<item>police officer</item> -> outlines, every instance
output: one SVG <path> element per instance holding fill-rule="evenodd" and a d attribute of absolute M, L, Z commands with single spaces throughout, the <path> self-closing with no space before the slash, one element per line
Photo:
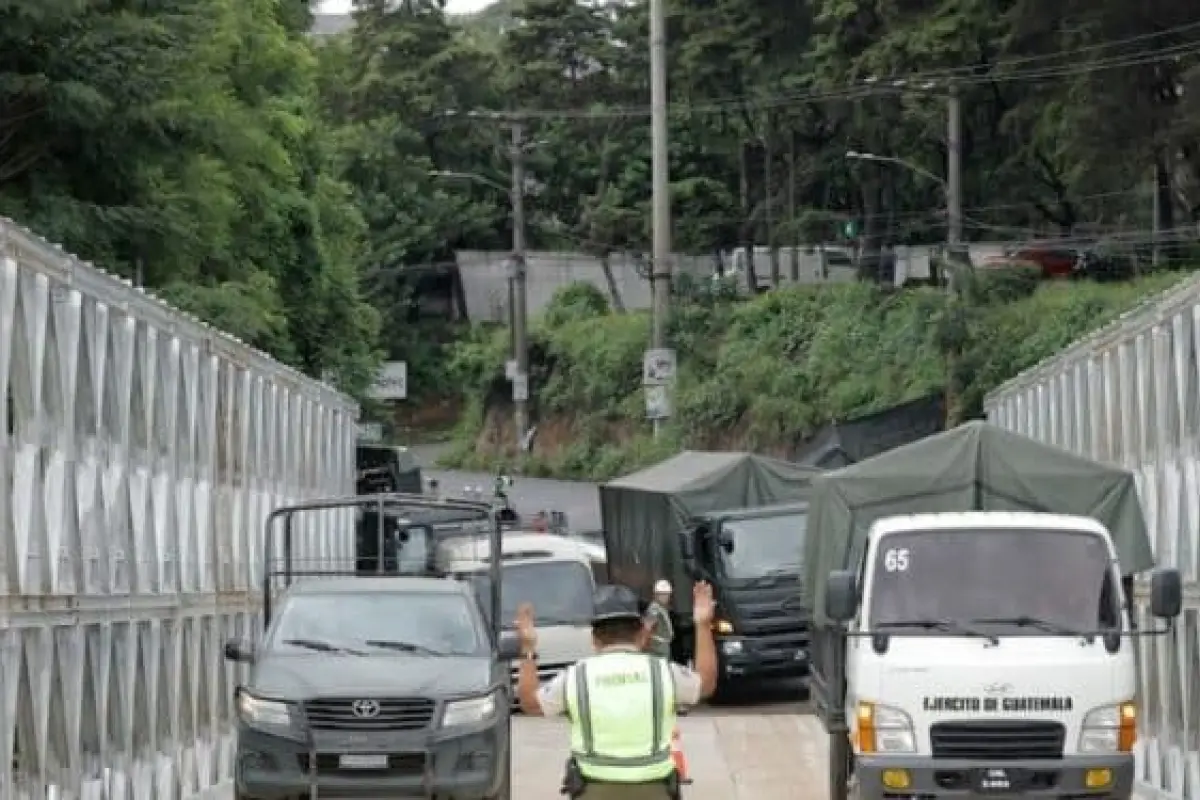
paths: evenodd
<path fill-rule="evenodd" d="M 695 671 L 638 649 L 644 627 L 637 597 L 628 587 L 613 585 L 600 587 L 595 594 L 592 630 L 596 654 L 578 662 L 539 688 L 537 665 L 537 638 L 532 607 L 524 604 L 518 612 L 517 626 L 522 648 L 518 690 L 522 710 L 528 715 L 567 716 L 571 725 L 571 757 L 564 789 L 571 797 L 593 800 L 666 800 L 678 797 L 678 781 L 670 751 L 678 707 L 694 705 L 711 694 L 717 682 L 717 661 L 712 629 L 714 607 L 710 585 L 698 581 L 694 587 L 693 614 L 696 632 Z"/>

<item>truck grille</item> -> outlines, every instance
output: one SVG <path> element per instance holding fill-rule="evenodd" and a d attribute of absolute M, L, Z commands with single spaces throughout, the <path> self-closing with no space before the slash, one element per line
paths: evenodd
<path fill-rule="evenodd" d="M 428 726 L 434 714 L 435 704 L 433 700 L 417 698 L 319 698 L 307 702 L 304 706 L 304 712 L 311 728 L 319 730 L 347 730 L 370 731 L 419 730 Z"/>
<path fill-rule="evenodd" d="M 932 754 L 937 759 L 982 759 L 986 760 L 1057 759 L 1062 758 L 1066 729 L 1061 723 L 1053 722 L 1018 720 L 988 721 L 937 723 L 930 727 Z"/>

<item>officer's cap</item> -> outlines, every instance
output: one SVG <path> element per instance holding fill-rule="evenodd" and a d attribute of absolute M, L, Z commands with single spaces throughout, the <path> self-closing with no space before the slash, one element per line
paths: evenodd
<path fill-rule="evenodd" d="M 605 585 L 598 588 L 594 595 L 594 609 L 592 623 L 614 620 L 631 620 L 640 621 L 642 616 L 639 609 L 639 603 L 637 595 L 627 587 L 619 585 Z"/>

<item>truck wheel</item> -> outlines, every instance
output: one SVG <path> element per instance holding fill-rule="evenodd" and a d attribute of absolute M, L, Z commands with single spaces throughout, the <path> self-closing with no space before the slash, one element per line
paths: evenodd
<path fill-rule="evenodd" d="M 829 800 L 848 800 L 852 755 L 849 742 L 845 733 L 835 733 L 829 733 L 829 754 L 828 758 L 829 780 Z"/>

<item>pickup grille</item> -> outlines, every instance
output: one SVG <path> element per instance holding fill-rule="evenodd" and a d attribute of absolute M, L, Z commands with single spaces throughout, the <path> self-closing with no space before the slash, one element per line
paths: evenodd
<path fill-rule="evenodd" d="M 937 723 L 930 728 L 933 757 L 941 759 L 979 759 L 1000 761 L 1026 759 L 1058 759 L 1062 757 L 1065 738 L 1065 728 L 1061 723 L 1040 721 L 1007 720 Z"/>
<path fill-rule="evenodd" d="M 345 730 L 368 731 L 420 730 L 429 726 L 435 711 L 435 701 L 418 698 L 317 698 L 304 703 L 304 713 L 311 728 L 318 730 Z"/>
<path fill-rule="evenodd" d="M 343 769 L 340 764 L 340 756 L 335 754 L 317 754 L 316 759 L 316 771 L 320 774 L 335 774 L 350 775 L 377 774 L 382 771 L 395 776 L 419 776 L 425 773 L 426 765 L 426 756 L 422 753 L 389 754 L 386 768 L 378 770 Z M 301 754 L 297 757 L 300 770 L 306 774 L 311 771 L 312 765 L 309 754 Z"/>

